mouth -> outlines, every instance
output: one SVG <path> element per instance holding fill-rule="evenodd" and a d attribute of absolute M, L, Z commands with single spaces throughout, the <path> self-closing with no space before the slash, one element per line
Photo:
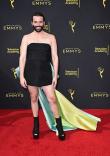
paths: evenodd
<path fill-rule="evenodd" d="M 38 28 L 42 28 L 40 27 L 35 27 Z"/>

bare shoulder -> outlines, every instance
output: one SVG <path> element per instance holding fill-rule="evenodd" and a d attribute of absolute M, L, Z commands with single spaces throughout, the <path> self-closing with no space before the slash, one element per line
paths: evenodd
<path fill-rule="evenodd" d="M 55 35 L 51 34 L 48 33 L 48 37 L 51 42 L 51 44 L 56 43 L 56 39 Z"/>
<path fill-rule="evenodd" d="M 51 34 L 50 35 L 50 36 L 52 40 L 56 40 L 55 35 Z"/>
<path fill-rule="evenodd" d="M 45 34 L 48 38 L 53 39 L 55 39 L 55 35 L 45 32 Z"/>
<path fill-rule="evenodd" d="M 55 39 L 55 35 L 51 34 L 48 34 L 51 39 L 54 40 Z"/>
<path fill-rule="evenodd" d="M 25 40 L 29 40 L 27 39 L 33 34 L 29 33 L 31 34 L 27 34 L 23 36 L 24 41 Z"/>
<path fill-rule="evenodd" d="M 28 39 L 32 36 L 31 32 L 30 34 L 25 34 L 22 38 L 22 42 L 25 42 L 23 43 L 28 44 Z"/>
<path fill-rule="evenodd" d="M 55 35 L 51 34 L 50 35 L 51 43 L 54 45 L 58 44 L 57 43 Z"/>

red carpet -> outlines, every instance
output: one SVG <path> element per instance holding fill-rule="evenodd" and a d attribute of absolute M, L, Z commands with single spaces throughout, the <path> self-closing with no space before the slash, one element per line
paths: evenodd
<path fill-rule="evenodd" d="M 33 121 L 32 110 L 30 109 L 3 109 L 5 110 L 0 110 L 0 156 L 109 156 L 110 154 L 110 109 L 82 109 L 85 111 L 100 118 L 101 118 L 102 122 L 98 122 L 97 131 L 93 132 L 86 131 L 78 129 L 77 130 L 67 131 L 65 132 L 66 136 L 66 140 L 62 141 L 58 140 L 58 136 L 56 136 L 55 132 L 51 131 L 47 126 L 45 118 L 41 109 L 40 108 L 39 112 L 40 132 L 38 140 L 34 140 L 32 134 L 33 125 Z"/>

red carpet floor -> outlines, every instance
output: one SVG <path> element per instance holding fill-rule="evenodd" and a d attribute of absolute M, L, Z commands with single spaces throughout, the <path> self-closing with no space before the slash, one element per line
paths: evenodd
<path fill-rule="evenodd" d="M 78 129 L 77 130 L 67 131 L 65 132 L 66 136 L 66 140 L 62 141 L 58 140 L 58 136 L 56 136 L 55 132 L 51 131 L 48 127 L 43 113 L 41 109 L 40 108 L 39 112 L 40 132 L 38 140 L 34 140 L 32 134 L 33 125 L 33 121 L 32 110 L 30 109 L 3 109 L 5 110 L 0 110 L 0 156 L 110 156 L 110 109 L 82 109 L 85 111 L 91 114 L 101 118 L 102 122 L 98 122 L 97 131 L 93 132 L 86 131 Z"/>

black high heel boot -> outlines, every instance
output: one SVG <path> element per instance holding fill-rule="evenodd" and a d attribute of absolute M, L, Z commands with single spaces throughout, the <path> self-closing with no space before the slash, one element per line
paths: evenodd
<path fill-rule="evenodd" d="M 39 137 L 39 117 L 34 117 L 34 126 L 32 134 L 33 132 L 33 135 L 34 139 L 38 139 Z"/>
<path fill-rule="evenodd" d="M 56 126 L 56 135 L 59 135 L 59 140 L 65 140 L 65 134 L 63 130 L 61 119 L 61 117 L 57 118 L 55 118 L 56 120 L 57 125 Z"/>

